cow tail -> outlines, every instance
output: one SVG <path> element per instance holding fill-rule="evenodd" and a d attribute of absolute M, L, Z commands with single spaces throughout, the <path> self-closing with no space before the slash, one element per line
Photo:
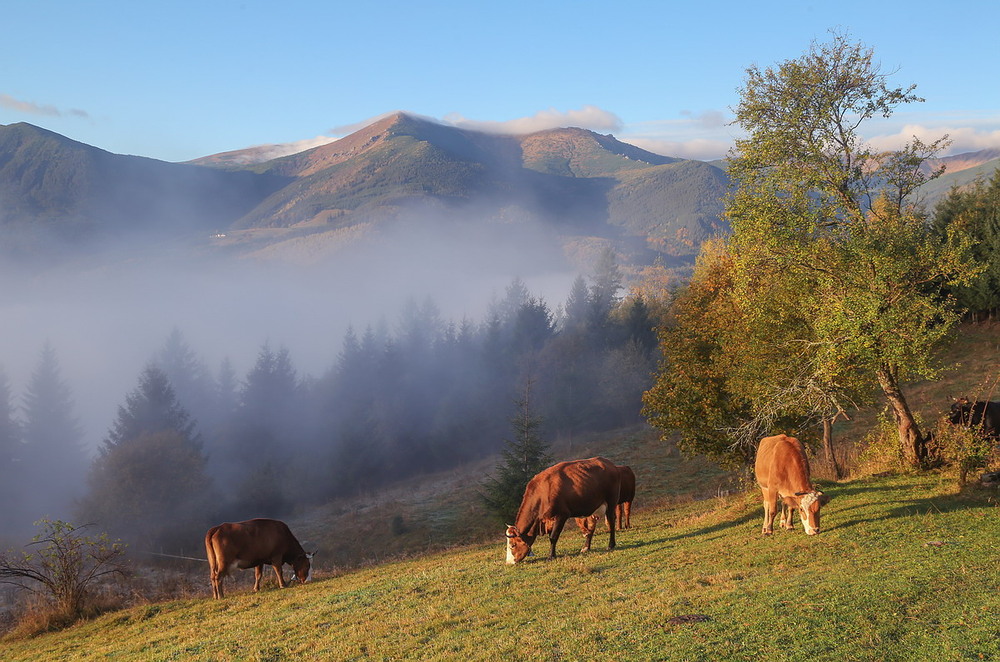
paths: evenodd
<path fill-rule="evenodd" d="M 218 560 L 215 553 L 215 546 L 213 542 L 213 535 L 216 529 L 212 528 L 206 535 L 205 539 L 206 555 L 208 560 L 210 572 L 210 578 L 213 578 L 219 566 Z"/>

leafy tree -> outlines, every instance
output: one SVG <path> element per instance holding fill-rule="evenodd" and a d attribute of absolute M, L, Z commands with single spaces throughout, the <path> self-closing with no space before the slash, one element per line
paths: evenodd
<path fill-rule="evenodd" d="M 977 181 L 970 187 L 962 189 L 954 188 L 937 206 L 934 219 L 934 230 L 944 239 L 951 233 L 970 237 L 972 241 L 972 252 L 976 261 L 984 266 L 984 274 L 968 285 L 955 287 L 954 292 L 961 307 L 967 310 L 974 319 L 986 316 L 994 316 L 1000 307 L 1000 169 L 997 169 L 989 181 Z"/>
<path fill-rule="evenodd" d="M 740 325 L 740 311 L 733 298 L 733 262 L 725 244 L 711 239 L 702 246 L 691 280 L 676 293 L 671 310 L 671 317 L 659 330 L 661 360 L 654 384 L 643 396 L 643 413 L 652 425 L 666 432 L 679 431 L 678 447 L 688 455 L 704 455 L 724 466 L 736 467 L 748 464 L 752 458 L 752 449 L 733 445 L 726 431 L 737 428 L 752 415 L 752 403 L 730 380 L 729 332 Z"/>
<path fill-rule="evenodd" d="M 83 432 L 73 412 L 74 406 L 71 389 L 62 378 L 55 350 L 49 342 L 44 343 L 37 366 L 30 377 L 24 398 L 24 416 L 23 439 L 25 443 L 23 469 L 28 484 L 46 486 L 46 489 L 36 492 L 33 503 L 37 512 L 45 514 L 63 513 L 83 487 L 88 457 L 82 445 Z"/>
<path fill-rule="evenodd" d="M 189 546 L 217 515 L 213 508 L 205 505 L 218 502 L 213 496 L 212 483 L 205 470 L 206 460 L 200 449 L 176 430 L 162 429 L 157 431 L 144 431 L 127 443 L 106 449 L 94 462 L 87 480 L 89 488 L 79 507 L 79 515 L 122 537 L 146 546 L 176 548 Z"/>
<path fill-rule="evenodd" d="M 89 601 L 97 584 L 113 576 L 125 578 L 128 572 L 124 557 L 125 547 L 119 542 L 112 542 L 105 533 L 95 537 L 81 535 L 82 527 L 74 526 L 65 521 L 43 519 L 36 523 L 44 528 L 29 544 L 33 551 L 16 555 L 9 551 L 0 556 L 0 583 L 13 585 L 22 590 L 37 594 L 49 602 L 58 615 L 74 620 L 86 614 Z"/>
<path fill-rule="evenodd" d="M 502 453 L 502 463 L 496 467 L 494 475 L 487 478 L 482 486 L 481 496 L 486 507 L 500 520 L 510 521 L 516 513 L 528 482 L 539 472 L 552 464 L 552 458 L 548 453 L 548 443 L 540 436 L 541 419 L 534 414 L 531 402 L 532 383 L 528 381 L 525 386 L 523 397 L 516 401 L 517 413 L 510 421 L 514 432 L 514 439 L 506 441 L 506 446 Z"/>
<path fill-rule="evenodd" d="M 829 44 L 814 44 L 806 55 L 771 68 L 749 67 L 735 119 L 748 136 L 736 141 L 729 167 L 736 185 L 726 204 L 733 230 L 734 294 L 758 328 L 769 321 L 762 313 L 776 311 L 769 298 L 775 290 L 790 294 L 781 300 L 792 308 L 778 318 L 789 321 L 776 336 L 787 345 L 793 341 L 808 349 L 802 363 L 810 368 L 802 381 L 817 385 L 820 393 L 829 395 L 853 370 L 863 370 L 881 389 L 893 412 L 904 457 L 915 467 L 928 461 L 928 448 L 900 385 L 906 377 L 935 375 L 935 352 L 947 338 L 958 318 L 953 301 L 942 293 L 942 286 L 966 282 L 975 272 L 967 258 L 968 241 L 944 241 L 929 231 L 919 208 L 909 202 L 909 195 L 937 172 L 929 174 L 920 166 L 947 142 L 944 138 L 927 145 L 916 139 L 896 152 L 877 152 L 862 142 L 856 130 L 875 115 L 889 116 L 898 105 L 922 100 L 912 93 L 914 87 L 892 88 L 869 49 L 837 34 Z"/>

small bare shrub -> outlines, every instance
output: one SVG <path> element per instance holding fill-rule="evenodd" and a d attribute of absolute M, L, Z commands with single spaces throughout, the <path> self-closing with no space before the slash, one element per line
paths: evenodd
<path fill-rule="evenodd" d="M 30 598 L 24 604 L 15 632 L 34 633 L 64 627 L 82 618 L 90 617 L 108 608 L 107 597 L 110 593 L 103 587 L 106 581 L 115 577 L 123 578 L 127 576 L 123 545 L 109 540 L 105 534 L 89 538 L 80 533 L 85 527 L 76 527 L 64 521 L 43 519 L 35 523 L 43 529 L 27 546 L 29 550 L 19 554 L 9 551 L 0 556 L 0 583 L 12 585 L 30 594 Z"/>

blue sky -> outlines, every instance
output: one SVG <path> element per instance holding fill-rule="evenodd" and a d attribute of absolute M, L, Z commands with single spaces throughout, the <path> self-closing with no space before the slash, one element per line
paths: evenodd
<path fill-rule="evenodd" d="M 933 139 L 947 132 L 954 140 L 953 153 L 1000 146 L 1000 49 L 997 45 L 1000 3 L 975 1 L 722 2 L 620 1 L 396 2 L 173 0 L 166 2 L 89 2 L 85 0 L 8 0 L 0 13 L 0 123 L 29 122 L 109 151 L 177 161 L 258 145 L 332 139 L 380 115 L 400 109 L 464 127 L 516 131 L 580 125 L 667 155 L 709 159 L 723 156 L 735 131 L 728 123 L 747 65 L 766 66 L 804 54 L 812 40 L 826 41 L 834 28 L 871 47 L 896 86 L 914 84 L 927 102 L 901 108 L 891 120 L 873 123 L 864 130 L 873 143 L 886 145 L 912 135 Z"/>

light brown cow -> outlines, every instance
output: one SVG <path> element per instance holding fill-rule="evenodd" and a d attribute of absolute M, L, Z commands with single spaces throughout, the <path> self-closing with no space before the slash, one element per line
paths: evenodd
<path fill-rule="evenodd" d="M 258 592 L 263 572 L 263 566 L 268 564 L 273 566 L 280 587 L 285 588 L 282 567 L 287 562 L 293 569 L 292 581 L 307 582 L 311 577 L 311 560 L 315 552 L 306 553 L 285 523 L 278 520 L 259 518 L 235 523 L 224 523 L 210 529 L 206 534 L 205 543 L 210 569 L 210 578 L 215 599 L 224 597 L 221 580 L 235 568 L 243 569 L 254 568 L 255 574 L 254 590 Z"/>
<path fill-rule="evenodd" d="M 829 497 L 814 487 L 811 482 L 809 464 L 804 450 L 798 439 L 783 434 L 762 439 L 758 447 L 755 465 L 756 479 L 763 493 L 764 511 L 763 535 L 772 534 L 778 499 L 782 500 L 782 511 L 781 526 L 789 531 L 793 529 L 792 519 L 794 510 L 798 509 L 805 533 L 812 535 L 820 533 L 820 507 L 829 501 Z"/>
<path fill-rule="evenodd" d="M 595 457 L 587 459 L 562 462 L 545 469 L 529 481 L 515 520 L 515 524 L 507 527 L 507 564 L 513 564 L 522 560 L 529 554 L 536 537 L 547 532 L 550 540 L 550 558 L 554 558 L 558 539 L 568 518 L 590 516 L 602 506 L 606 508 L 610 527 L 609 551 L 616 547 L 614 526 L 615 510 L 619 496 L 620 477 L 617 466 L 605 458 Z M 585 534 L 584 552 L 589 551 L 593 532 Z"/>

